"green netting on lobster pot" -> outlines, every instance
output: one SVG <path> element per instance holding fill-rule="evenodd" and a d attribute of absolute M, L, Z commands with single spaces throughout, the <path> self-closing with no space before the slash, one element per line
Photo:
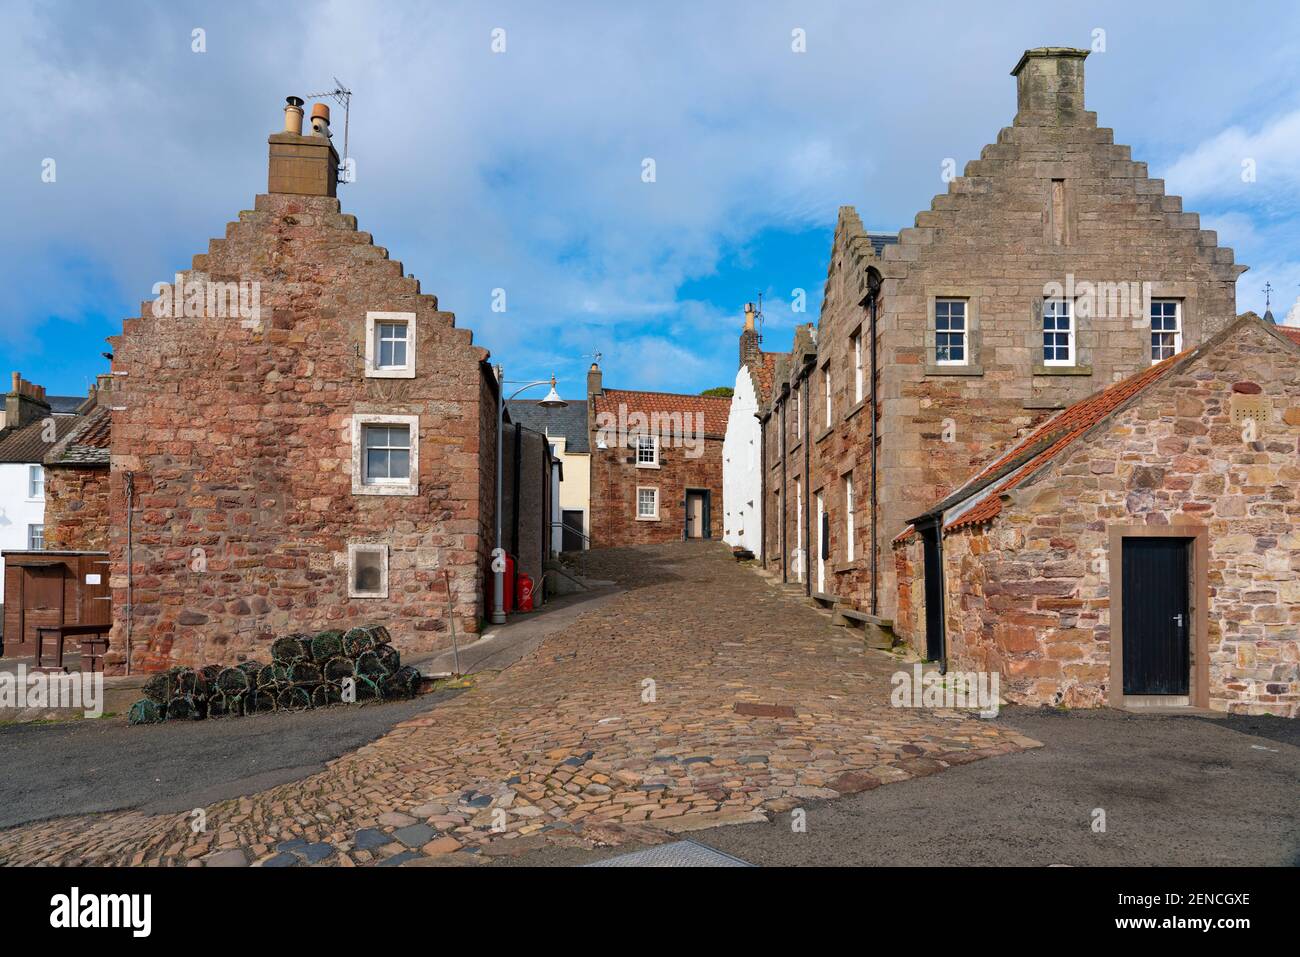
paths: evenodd
<path fill-rule="evenodd" d="M 376 623 L 372 623 L 362 626 L 372 635 L 376 644 L 391 643 L 391 637 L 389 631 L 384 625 Z"/>
<path fill-rule="evenodd" d="M 377 642 L 368 628 L 364 627 L 355 627 L 348 630 L 343 637 L 343 650 L 345 655 L 355 658 L 364 652 L 372 650 Z"/>
<path fill-rule="evenodd" d="M 400 656 L 397 650 L 390 644 L 385 643 L 377 646 L 374 650 L 385 670 L 390 675 L 396 673 L 401 667 Z"/>
<path fill-rule="evenodd" d="M 241 702 L 243 714 L 250 715 L 269 712 L 274 710 L 277 690 L 258 688 L 245 693 L 242 697 Z"/>
<path fill-rule="evenodd" d="M 277 664 L 287 666 L 294 662 L 309 657 L 310 650 L 300 634 L 291 634 L 276 639 L 272 644 L 271 649 L 273 661 Z"/>
<path fill-rule="evenodd" d="M 343 648 L 343 633 L 336 630 L 327 630 L 319 633 L 311 639 L 312 660 L 319 664 L 327 661 L 342 654 Z"/>
<path fill-rule="evenodd" d="M 359 675 L 365 675 L 380 679 L 387 676 L 388 672 L 377 653 L 373 651 L 367 651 L 362 653 L 355 658 L 355 673 Z"/>
<path fill-rule="evenodd" d="M 135 725 L 157 723 L 163 721 L 166 716 L 166 706 L 149 698 L 143 698 L 133 703 L 130 707 L 128 713 L 128 725 Z"/>
<path fill-rule="evenodd" d="M 142 691 L 147 698 L 160 705 L 164 705 L 173 695 L 175 690 L 173 677 L 170 671 L 152 675 L 143 684 Z"/>
<path fill-rule="evenodd" d="M 247 670 L 237 667 L 222 669 L 216 677 L 214 687 L 220 692 L 227 694 L 239 694 L 252 688 L 256 673 L 250 676 Z"/>
<path fill-rule="evenodd" d="M 179 696 L 188 696 L 195 697 L 202 696 L 205 690 L 205 686 L 202 674 L 191 668 L 180 668 L 173 673 L 172 698 Z"/>
<path fill-rule="evenodd" d="M 255 683 L 256 677 L 264 665 L 256 660 L 249 660 L 239 663 L 236 667 L 248 673 L 251 681 Z"/>
<path fill-rule="evenodd" d="M 310 708 L 312 701 L 310 692 L 306 689 L 295 686 L 289 686 L 280 691 L 276 698 L 276 711 L 298 711 Z"/>
<path fill-rule="evenodd" d="M 287 668 L 279 665 L 267 665 L 262 668 L 257 675 L 256 684 L 259 688 L 268 685 L 275 685 L 287 681 L 288 672 Z"/>
<path fill-rule="evenodd" d="M 241 715 L 241 693 L 218 690 L 207 699 L 207 716 L 211 719 L 215 719 Z"/>
<path fill-rule="evenodd" d="M 313 708 L 326 707 L 338 703 L 342 700 L 342 694 L 339 686 L 328 681 L 315 686 L 311 691 L 311 703 Z"/>
<path fill-rule="evenodd" d="M 213 687 L 220 672 L 224 669 L 222 665 L 210 664 L 199 669 L 199 673 L 206 688 L 211 688 Z"/>
<path fill-rule="evenodd" d="M 315 664 L 305 661 L 299 661 L 289 667 L 287 675 L 289 681 L 295 685 L 304 686 L 314 686 L 322 680 L 321 671 Z"/>
<path fill-rule="evenodd" d="M 379 679 L 363 674 L 357 674 L 352 677 L 355 682 L 355 698 L 358 703 L 369 701 L 381 700 L 383 696 L 382 686 Z"/>
<path fill-rule="evenodd" d="M 170 721 L 179 720 L 197 720 L 204 717 L 204 710 L 201 701 L 197 695 L 181 693 L 174 696 L 167 704 L 166 720 Z"/>
<path fill-rule="evenodd" d="M 337 684 L 345 678 L 352 676 L 356 668 L 352 660 L 342 656 L 338 656 L 327 661 L 322 669 L 322 676 L 325 681 Z"/>
<path fill-rule="evenodd" d="M 410 666 L 405 666 L 398 669 L 383 682 L 383 694 L 385 698 L 407 698 L 414 697 L 418 692 L 422 677 L 418 670 Z"/>

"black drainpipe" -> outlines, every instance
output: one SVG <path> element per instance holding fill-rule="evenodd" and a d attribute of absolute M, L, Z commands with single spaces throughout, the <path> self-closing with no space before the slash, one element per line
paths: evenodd
<path fill-rule="evenodd" d="M 877 369 L 877 324 L 878 286 L 870 291 L 869 298 L 871 349 L 871 444 L 870 467 L 871 503 L 871 610 L 872 616 L 878 616 L 878 541 L 877 468 L 878 417 Z"/>
<path fill-rule="evenodd" d="M 810 399 L 811 365 L 806 363 L 804 368 L 803 391 L 800 413 L 803 418 L 803 434 L 802 438 L 804 454 L 803 472 L 804 482 L 803 508 L 804 514 L 804 541 L 801 545 L 804 570 L 805 592 L 810 598 L 812 593 L 811 532 L 811 515 L 812 481 L 810 471 L 810 449 L 812 437 L 809 431 L 810 425 Z"/>

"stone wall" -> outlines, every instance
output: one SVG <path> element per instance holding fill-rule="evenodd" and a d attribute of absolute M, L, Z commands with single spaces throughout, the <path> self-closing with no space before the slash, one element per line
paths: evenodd
<path fill-rule="evenodd" d="M 434 650 L 448 642 L 448 606 L 442 570 L 450 572 L 459 631 L 478 630 L 492 523 L 496 396 L 483 351 L 428 294 L 329 197 L 264 194 L 194 261 L 183 281 L 260 283 L 258 316 L 156 316 L 149 301 L 113 341 L 118 387 L 112 432 L 110 557 L 116 621 L 107 662 L 111 672 L 122 668 L 129 633 L 135 669 L 268 656 L 270 639 L 285 632 L 383 621 L 403 652 Z M 352 416 L 372 413 L 418 415 L 418 494 L 354 494 L 352 483 Z M 416 369 L 412 378 L 366 377 L 366 316 L 369 311 L 414 312 L 417 332 Z M 348 598 L 348 546 L 367 543 L 388 544 L 388 598 Z M 125 487 L 129 473 L 134 488 L 133 555 L 128 567 Z M 127 608 L 128 575 L 135 592 L 135 609 Z"/>
<path fill-rule="evenodd" d="M 632 447 L 598 448 L 593 434 L 591 449 L 591 535 L 593 548 L 664 543 L 682 540 L 685 520 L 684 502 L 687 489 L 708 489 L 711 497 L 711 525 L 708 538 L 721 541 L 723 517 L 722 457 L 723 436 L 719 435 L 705 436 L 699 445 L 703 452 L 694 458 L 686 447 L 662 443 L 659 451 L 660 465 L 658 469 L 637 467 Z M 638 486 L 653 486 L 659 489 L 659 518 L 655 520 L 638 519 L 636 512 L 636 490 Z"/>
<path fill-rule="evenodd" d="M 1112 576 L 1118 568 L 1110 537 L 1112 527 L 1145 526 L 1189 536 L 1203 528 L 1207 538 L 1208 593 L 1193 597 L 1194 606 L 1208 609 L 1208 705 L 1218 710 L 1300 716 L 1300 374 L 1300 351 L 1253 322 L 1141 393 L 1138 400 L 1068 448 L 1043 474 L 1012 492 L 991 526 L 960 529 L 944 538 L 949 665 L 958 670 L 1000 670 L 1004 694 L 1016 701 L 1077 707 L 1103 704 L 1109 691 Z M 921 588 L 918 538 L 895 550 L 901 575 L 912 575 L 896 628 L 920 651 L 924 648 L 923 616 L 915 613 Z M 1243 424 L 1232 422 L 1233 385 L 1244 381 L 1259 385 L 1268 404 L 1267 419 L 1254 442 L 1243 440 Z M 1201 663 L 1193 644 L 1193 669 Z"/>
<path fill-rule="evenodd" d="M 45 548 L 53 550 L 69 550 L 106 551 L 108 547 L 108 515 L 109 471 L 107 467 L 90 467 L 46 466 L 45 471 Z"/>

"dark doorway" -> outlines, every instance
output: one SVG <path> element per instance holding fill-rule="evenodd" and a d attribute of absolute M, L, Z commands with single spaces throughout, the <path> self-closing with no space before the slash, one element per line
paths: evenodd
<path fill-rule="evenodd" d="M 927 659 L 931 661 L 942 661 L 945 653 L 943 604 L 944 598 L 942 561 L 940 542 L 941 529 L 936 522 L 917 529 L 922 537 L 924 557 L 924 580 L 926 623 L 926 639 Z"/>
<path fill-rule="evenodd" d="M 585 513 L 581 510 L 562 510 L 562 551 L 566 552 L 583 550 L 584 546 L 583 536 Z"/>
<path fill-rule="evenodd" d="M 1123 692 L 1127 695 L 1188 695 L 1190 688 L 1190 562 L 1191 540 L 1183 538 L 1136 537 L 1124 539 L 1122 547 L 1122 616 Z"/>
<path fill-rule="evenodd" d="M 711 537 L 710 522 L 710 494 L 708 490 L 687 490 L 685 497 L 685 529 L 684 534 L 687 539 L 707 539 Z"/>

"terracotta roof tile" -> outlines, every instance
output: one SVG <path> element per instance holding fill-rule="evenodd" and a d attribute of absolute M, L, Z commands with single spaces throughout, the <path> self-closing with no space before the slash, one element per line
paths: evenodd
<path fill-rule="evenodd" d="M 725 435 L 731 402 L 730 398 L 629 390 L 606 389 L 601 394 L 593 396 L 595 414 L 607 413 L 618 416 L 620 404 L 625 407 L 626 413 L 702 413 L 704 417 L 704 430 L 707 435 L 721 437 Z"/>
<path fill-rule="evenodd" d="M 1160 380 L 1188 354 L 1190 350 L 1150 367 L 1061 411 L 1027 436 L 998 459 L 973 476 L 965 485 L 976 485 L 984 478 L 1031 452 L 1035 446 L 1044 446 L 1036 454 L 1032 454 L 1007 477 L 992 485 L 981 500 L 945 525 L 946 531 L 989 521 L 1001 512 L 1001 496 L 1014 488 L 1057 456 L 1079 436 L 1136 395 Z"/>
<path fill-rule="evenodd" d="M 1300 345 L 1300 327 L 1276 326 L 1277 331 L 1283 334 L 1298 345 Z"/>

